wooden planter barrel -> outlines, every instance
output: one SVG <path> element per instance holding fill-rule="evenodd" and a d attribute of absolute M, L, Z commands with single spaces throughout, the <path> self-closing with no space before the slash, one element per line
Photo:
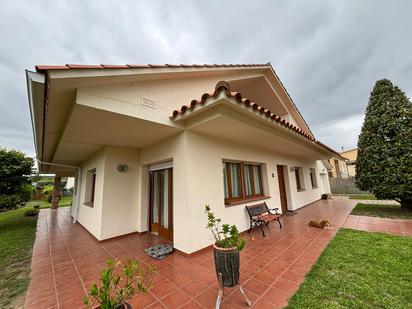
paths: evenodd
<path fill-rule="evenodd" d="M 239 284 L 240 266 L 240 259 L 239 252 L 236 247 L 230 248 L 220 248 L 214 245 L 214 257 L 216 274 L 219 281 L 219 273 L 223 274 L 222 275 L 222 281 L 223 287 L 231 287 L 235 286 Z"/>

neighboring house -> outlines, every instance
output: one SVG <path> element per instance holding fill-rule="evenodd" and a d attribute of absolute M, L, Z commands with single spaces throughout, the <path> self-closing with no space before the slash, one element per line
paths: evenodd
<path fill-rule="evenodd" d="M 341 157 L 339 158 L 335 157 L 328 159 L 332 169 L 329 170 L 329 178 L 339 178 L 346 179 L 351 177 L 355 177 L 356 171 L 356 165 L 355 167 L 357 156 L 357 148 L 349 150 L 340 153 Z"/>
<path fill-rule="evenodd" d="M 347 150 L 340 153 L 343 157 L 347 158 L 346 162 L 345 160 L 347 173 L 349 177 L 355 177 L 356 173 L 356 162 L 358 153 L 358 149 L 356 148 L 348 150 Z"/>
<path fill-rule="evenodd" d="M 318 200 L 323 193 L 330 193 L 327 168 L 322 161 L 334 156 L 340 158 L 338 153 L 315 139 L 311 131 L 269 63 L 258 65 L 85 65 L 36 66 L 36 72 L 27 71 L 28 92 L 36 149 L 40 172 L 54 173 L 58 176 L 77 176 L 71 216 L 99 240 L 103 240 L 128 233 L 149 231 L 173 242 L 175 248 L 185 253 L 192 253 L 211 244 L 212 240 L 206 228 L 204 205 L 208 204 L 224 222 L 236 224 L 242 232 L 249 228 L 249 220 L 244 206 L 265 201 L 270 208 L 278 207 L 281 212 L 292 211 Z"/>
<path fill-rule="evenodd" d="M 334 158 L 330 158 L 329 161 L 331 168 L 328 172 L 330 178 L 348 178 L 348 175 L 346 165 L 346 158 L 342 158 L 332 157 Z"/>

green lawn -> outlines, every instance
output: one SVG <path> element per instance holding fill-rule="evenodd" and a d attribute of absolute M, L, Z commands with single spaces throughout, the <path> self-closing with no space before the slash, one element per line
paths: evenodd
<path fill-rule="evenodd" d="M 398 205 L 386 205 L 370 204 L 366 204 L 358 203 L 354 209 L 352 210 L 351 215 L 370 216 L 374 217 L 395 218 L 408 219 L 412 219 L 412 211 L 403 209 Z"/>
<path fill-rule="evenodd" d="M 412 238 L 387 235 L 378 233 L 372 233 L 347 229 L 340 229 L 335 237 L 330 243 L 305 279 L 299 290 L 291 299 L 287 308 L 382 308 L 401 309 L 412 308 L 412 265 L 411 261 L 412 251 Z"/>
<path fill-rule="evenodd" d="M 31 201 L 26 203 L 27 206 L 41 205 L 40 206 L 41 209 L 50 208 L 50 203 L 49 203 L 46 201 Z M 72 200 L 72 196 L 63 196 L 59 202 L 59 207 L 66 207 L 71 206 Z"/>
<path fill-rule="evenodd" d="M 374 200 L 378 199 L 373 195 L 369 194 L 365 194 L 363 195 L 351 195 L 350 194 L 349 199 L 358 200 Z"/>
<path fill-rule="evenodd" d="M 0 277 L 0 308 L 13 308 L 22 307 L 24 303 L 24 297 L 29 281 L 29 275 L 32 252 L 32 248 L 34 241 L 37 217 L 25 217 L 24 212 L 29 208 L 25 207 L 20 209 L 2 213 L 0 213 L 0 268 L 1 272 Z"/>

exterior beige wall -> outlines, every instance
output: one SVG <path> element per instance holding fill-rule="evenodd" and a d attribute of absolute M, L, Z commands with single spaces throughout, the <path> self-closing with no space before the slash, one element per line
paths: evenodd
<path fill-rule="evenodd" d="M 170 120 L 169 117 L 175 109 L 180 109 L 181 106 L 189 104 L 194 99 L 200 100 L 202 94 L 213 92 L 216 83 L 224 79 L 230 79 L 251 77 L 250 74 L 243 73 L 239 74 L 228 74 L 205 77 L 174 79 L 144 81 L 125 84 L 114 84 L 101 86 L 82 88 L 78 89 L 76 102 L 80 104 L 134 117 L 164 124 L 175 126 L 177 124 Z M 156 109 L 142 104 L 142 97 L 156 101 Z"/>
<path fill-rule="evenodd" d="M 105 168 L 105 149 L 102 149 L 82 164 L 82 173 L 81 182 L 80 201 L 78 218 L 78 222 L 83 225 L 86 229 L 98 239 L 101 240 L 101 227 L 102 217 L 103 195 Z M 87 174 L 91 169 L 96 169 L 96 179 L 94 200 L 93 207 L 88 206 L 84 204 L 86 201 L 86 184 Z"/>
<path fill-rule="evenodd" d="M 173 160 L 173 224 L 174 246 L 183 252 L 191 253 L 213 243 L 209 233 L 205 228 L 206 220 L 204 212 L 204 205 L 209 204 L 219 217 L 225 222 L 237 225 L 241 231 L 249 229 L 249 220 L 243 204 L 227 207 L 224 203 L 222 160 L 227 159 L 263 163 L 262 175 L 265 194 L 271 197 L 265 200 L 270 208 L 278 207 L 281 212 L 276 165 L 285 165 L 286 186 L 289 210 L 295 210 L 320 198 L 321 193 L 329 193 L 329 187 L 322 182 L 322 177 L 320 173 L 324 173 L 324 165 L 319 161 L 307 162 L 289 157 L 282 156 L 272 152 L 197 133 L 186 131 L 164 141 L 139 150 L 127 148 L 107 147 L 88 160 L 83 166 L 82 193 L 79 217 L 79 222 L 100 240 L 137 231 L 143 232 L 148 230 L 149 189 L 148 165 Z M 96 167 L 96 189 L 94 207 L 83 205 L 85 193 L 85 182 L 87 171 Z M 289 168 L 296 166 L 303 167 L 305 191 L 297 192 L 294 174 Z M 309 169 L 316 168 L 318 188 L 313 189 L 311 185 Z M 116 168 L 118 164 L 126 164 L 129 168 L 127 172 L 120 173 Z"/>
<path fill-rule="evenodd" d="M 139 151 L 135 149 L 116 147 L 105 147 L 85 162 L 82 166 L 81 193 L 78 220 L 83 226 L 99 240 L 105 239 L 137 231 L 138 195 L 139 179 Z M 94 201 L 92 206 L 85 204 L 87 197 L 87 175 L 89 171 L 96 168 L 96 180 L 94 197 Z M 128 168 L 127 172 L 120 172 L 116 169 L 118 164 L 126 164 Z"/>
<path fill-rule="evenodd" d="M 173 162 L 173 228 L 174 246 L 178 249 L 184 252 L 192 253 L 189 241 L 191 235 L 188 227 L 188 223 L 192 219 L 189 217 L 188 204 L 188 191 L 190 187 L 187 176 L 189 167 L 188 163 L 187 148 L 187 133 L 183 132 L 175 136 L 162 142 L 150 146 L 145 148 L 141 149 L 141 157 L 142 175 L 141 173 L 142 184 L 140 187 L 140 205 L 138 218 L 139 224 L 138 230 L 142 232 L 148 230 L 149 188 L 149 181 L 148 167 L 149 165 L 172 160 Z"/>
<path fill-rule="evenodd" d="M 357 148 L 355 149 L 350 150 L 342 152 L 341 151 L 341 155 L 350 160 L 356 160 L 357 158 L 358 150 Z"/>
<path fill-rule="evenodd" d="M 265 164 L 262 172 L 265 194 L 272 198 L 265 200 L 270 208 L 279 208 L 281 212 L 276 165 L 287 165 L 286 174 L 286 185 L 289 190 L 289 209 L 294 210 L 320 198 L 321 192 L 320 186 L 316 189 L 312 189 L 310 181 L 309 168 L 317 169 L 316 162 L 304 162 L 280 156 L 262 149 L 256 149 L 203 135 L 194 133 L 188 133 L 187 143 L 188 149 L 187 163 L 188 171 L 188 180 L 189 185 L 186 189 L 189 221 L 183 221 L 186 228 L 186 234 L 191 235 L 187 252 L 193 252 L 211 244 L 212 240 L 209 232 L 205 229 L 206 219 L 204 212 L 204 205 L 208 204 L 224 222 L 237 225 L 240 231 L 248 230 L 249 226 L 249 220 L 244 206 L 254 202 L 227 207 L 224 204 L 222 160 L 226 159 L 255 162 Z M 297 192 L 294 174 L 289 170 L 291 166 L 303 166 L 306 191 Z M 321 180 L 317 171 L 318 185 Z M 175 183 L 180 180 L 176 179 Z"/>
<path fill-rule="evenodd" d="M 200 100 L 203 94 L 213 92 L 216 83 L 222 80 L 231 80 L 251 78 L 260 76 L 263 77 L 263 74 L 251 74 L 247 72 L 240 72 L 236 73 L 229 73 L 218 75 L 213 75 L 204 77 L 188 78 L 153 80 L 147 80 L 139 82 L 115 84 L 100 86 L 80 88 L 77 91 L 76 102 L 79 104 L 113 112 L 172 126 L 179 126 L 174 122 L 168 118 L 174 110 L 179 109 L 183 105 L 188 105 L 194 99 Z M 142 98 L 147 98 L 156 102 L 156 108 L 149 107 L 142 102 Z M 281 116 L 289 122 L 299 127 L 296 121 L 289 113 Z"/>
<path fill-rule="evenodd" d="M 106 147 L 105 152 L 103 199 L 103 205 L 101 229 L 101 239 L 105 239 L 137 231 L 138 216 L 139 200 L 138 189 L 140 181 L 139 149 L 112 147 Z M 116 167 L 120 164 L 127 165 L 128 169 L 124 172 L 119 172 Z"/>
<path fill-rule="evenodd" d="M 319 160 L 320 161 L 316 161 L 316 167 L 318 178 L 318 185 L 321 191 L 321 194 L 327 194 L 331 193 L 329 179 L 327 168 L 323 163 L 323 162 Z"/>

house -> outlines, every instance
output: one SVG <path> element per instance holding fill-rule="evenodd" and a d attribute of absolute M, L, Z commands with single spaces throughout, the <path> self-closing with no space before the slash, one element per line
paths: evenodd
<path fill-rule="evenodd" d="M 349 178 L 355 177 L 356 171 L 357 148 L 340 152 L 341 157 L 334 157 L 329 159 L 329 163 L 331 167 L 329 170 L 329 177 L 332 178 L 348 179 Z"/>
<path fill-rule="evenodd" d="M 335 157 L 333 157 L 328 160 L 331 167 L 328 171 L 329 175 L 330 178 L 347 179 L 348 175 L 346 163 L 347 158 L 339 158 Z"/>
<path fill-rule="evenodd" d="M 33 132 L 40 172 L 53 173 L 58 177 L 65 176 L 77 177 L 72 210 L 73 221 L 79 223 L 99 241 L 130 233 L 150 232 L 173 242 L 175 248 L 183 253 L 190 254 L 211 244 L 212 240 L 206 228 L 204 205 L 208 204 L 224 222 L 235 224 L 243 231 L 249 229 L 249 220 L 244 206 L 265 201 L 270 208 L 278 207 L 280 212 L 293 211 L 319 199 L 321 194 L 330 192 L 327 169 L 322 161 L 334 156 L 340 158 L 339 154 L 316 139 L 270 64 L 234 65 L 88 65 L 36 66 L 36 72 L 26 71 Z"/>
<path fill-rule="evenodd" d="M 341 155 L 342 156 L 346 158 L 347 160 L 345 161 L 348 177 L 355 177 L 356 173 L 356 163 L 358 151 L 357 147 L 353 149 L 347 150 L 340 153 Z"/>

